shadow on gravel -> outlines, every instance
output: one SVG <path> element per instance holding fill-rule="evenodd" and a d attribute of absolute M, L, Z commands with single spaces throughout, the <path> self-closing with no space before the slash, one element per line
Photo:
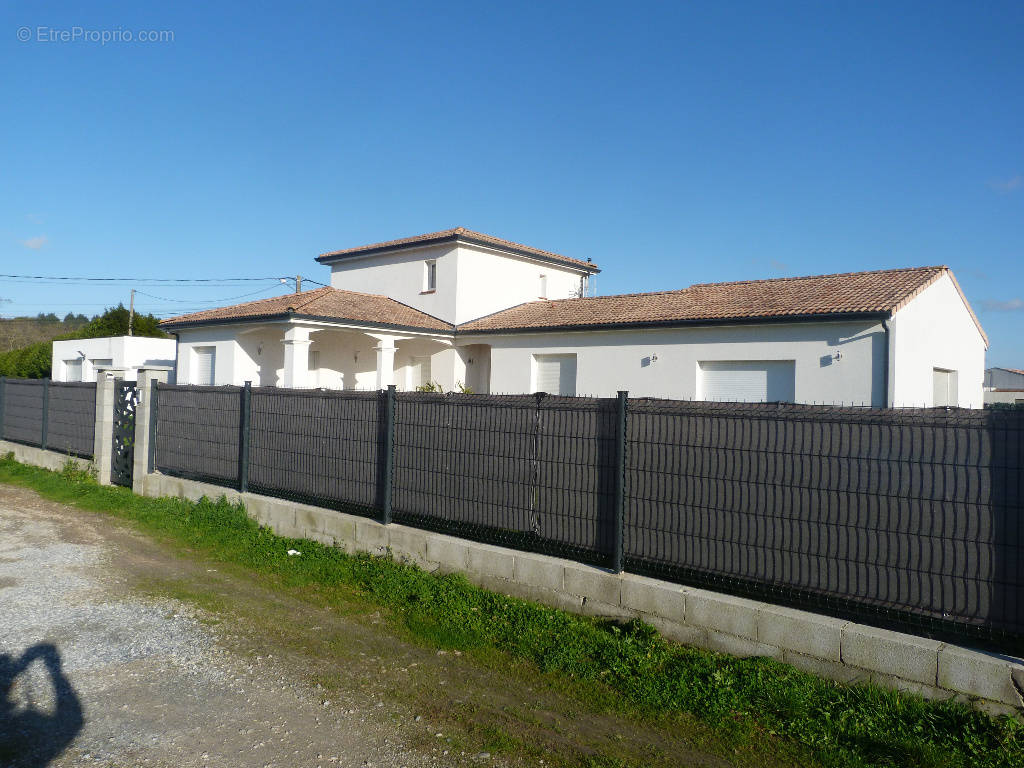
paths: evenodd
<path fill-rule="evenodd" d="M 55 646 L 46 642 L 30 647 L 17 659 L 7 654 L 0 654 L 0 765 L 16 768 L 45 768 L 69 745 L 81 729 L 84 722 L 82 706 L 77 695 L 61 668 L 61 657 Z M 16 680 L 37 660 L 44 665 L 52 690 L 52 697 L 46 697 L 53 705 L 39 709 L 34 701 L 24 702 L 25 696 L 11 697 Z"/>

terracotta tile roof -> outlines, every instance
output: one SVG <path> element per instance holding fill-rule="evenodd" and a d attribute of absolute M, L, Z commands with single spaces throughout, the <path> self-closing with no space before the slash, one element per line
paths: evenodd
<path fill-rule="evenodd" d="M 386 327 L 400 327 L 451 332 L 454 327 L 450 324 L 388 297 L 324 287 L 299 294 L 291 294 L 169 318 L 161 322 L 161 327 L 170 328 L 238 321 L 283 318 L 290 315 L 356 323 L 366 325 Z"/>
<path fill-rule="evenodd" d="M 492 246 L 548 261 L 585 269 L 595 273 L 600 271 L 596 264 L 553 253 L 463 228 L 459 227 L 447 230 L 325 253 L 315 259 L 323 264 L 339 260 L 373 253 L 434 244 L 459 241 L 471 244 L 479 244 Z"/>
<path fill-rule="evenodd" d="M 709 322 L 867 314 L 881 314 L 895 311 L 944 274 L 952 274 L 945 266 L 938 266 L 742 282 L 698 284 L 682 290 L 612 296 L 530 302 L 460 325 L 459 331 L 464 332 Z"/>

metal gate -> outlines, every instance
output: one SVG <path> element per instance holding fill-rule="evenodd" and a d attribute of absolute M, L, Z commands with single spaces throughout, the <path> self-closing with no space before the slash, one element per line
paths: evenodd
<path fill-rule="evenodd" d="M 133 476 L 135 430 L 135 418 L 138 401 L 138 391 L 134 383 L 116 379 L 115 386 L 113 422 L 113 446 L 111 462 L 111 483 L 132 488 Z"/>

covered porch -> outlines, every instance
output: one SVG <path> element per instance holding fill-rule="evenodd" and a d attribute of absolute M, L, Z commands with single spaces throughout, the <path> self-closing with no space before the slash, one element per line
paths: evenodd
<path fill-rule="evenodd" d="M 274 386 L 292 388 L 319 388 L 341 390 L 379 390 L 394 384 L 400 390 L 412 390 L 431 381 L 447 389 L 454 389 L 458 355 L 451 334 L 409 331 L 397 332 L 382 328 L 360 327 L 336 323 L 293 320 L 289 322 L 260 324 L 238 333 L 235 372 L 236 385 L 250 380 L 255 386 Z"/>

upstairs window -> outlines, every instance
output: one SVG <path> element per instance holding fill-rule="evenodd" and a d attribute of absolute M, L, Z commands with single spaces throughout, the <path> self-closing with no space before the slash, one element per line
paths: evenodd
<path fill-rule="evenodd" d="M 430 260 L 425 262 L 424 263 L 424 269 L 423 292 L 426 293 L 436 291 L 436 275 L 437 265 L 435 260 Z"/>
<path fill-rule="evenodd" d="M 539 298 L 546 299 L 547 297 L 547 275 L 542 273 L 539 277 L 539 292 L 538 294 Z"/>

